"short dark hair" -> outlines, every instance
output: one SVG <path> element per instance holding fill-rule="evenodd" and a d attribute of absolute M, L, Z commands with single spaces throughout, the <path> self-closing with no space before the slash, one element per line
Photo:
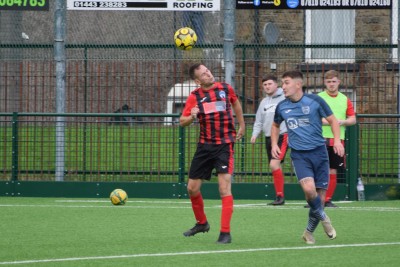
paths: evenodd
<path fill-rule="evenodd" d="M 294 79 L 299 79 L 303 80 L 303 76 L 302 72 L 301 72 L 297 70 L 290 70 L 292 71 L 287 71 L 283 73 L 282 78 L 286 78 L 288 77 Z"/>
<path fill-rule="evenodd" d="M 263 77 L 262 82 L 262 83 L 269 80 L 273 80 L 276 84 L 278 82 L 277 77 L 275 75 L 271 74 L 269 75 L 267 75 Z"/>
<path fill-rule="evenodd" d="M 197 79 L 196 78 L 195 74 L 195 70 L 196 70 L 202 65 L 204 64 L 200 63 L 196 63 L 192 65 L 191 65 L 189 69 L 189 77 L 193 80 Z"/>

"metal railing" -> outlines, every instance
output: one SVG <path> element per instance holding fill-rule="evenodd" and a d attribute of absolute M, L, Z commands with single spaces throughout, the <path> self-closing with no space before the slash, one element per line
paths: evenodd
<path fill-rule="evenodd" d="M 102 113 L 71 113 L 67 114 L 45 113 L 0 113 L 1 163 L 0 180 L 31 180 L 54 181 L 57 159 L 63 157 L 64 172 L 63 181 L 130 181 L 153 182 L 184 182 L 198 138 L 198 126 L 194 124 L 186 128 L 181 128 L 177 122 L 179 114 Z M 351 184 L 360 175 L 366 183 L 399 183 L 400 172 L 399 153 L 399 115 L 358 115 L 358 124 L 348 128 L 346 148 L 348 161 L 344 180 L 338 181 Z M 235 145 L 235 182 L 272 182 L 264 145 L 264 138 L 259 136 L 258 143 L 254 145 L 249 142 L 255 115 L 246 114 L 245 118 L 247 126 L 246 136 Z M 289 155 L 283 165 L 287 183 L 297 183 L 291 168 Z M 63 130 L 65 138 L 63 143 L 56 143 L 56 130 Z M 56 127 L 57 118 L 64 117 L 62 128 Z M 57 155 L 57 146 L 63 146 L 64 156 Z"/>
<path fill-rule="evenodd" d="M 0 113 L 1 166 L 0 173 L 0 183 L 5 186 L 1 191 L 7 195 L 35 195 L 36 191 L 30 189 L 33 182 L 45 182 L 46 189 L 40 195 L 66 195 L 65 191 L 54 182 L 50 188 L 48 184 L 55 181 L 76 182 L 85 188 L 78 193 L 74 193 L 80 186 L 76 185 L 72 195 L 86 196 L 86 191 L 90 183 L 97 184 L 96 188 L 110 189 L 104 183 L 144 184 L 155 184 L 160 190 L 157 196 L 166 190 L 168 196 L 184 196 L 184 184 L 191 160 L 196 148 L 198 136 L 198 127 L 196 123 L 189 127 L 183 128 L 176 122 L 180 114 L 100 113 L 72 113 L 68 114 L 44 113 Z M 345 171 L 338 176 L 337 198 L 355 200 L 356 196 L 356 182 L 358 177 L 362 177 L 366 187 L 367 200 L 400 199 L 399 126 L 400 115 L 357 115 L 358 124 L 347 128 L 346 149 L 347 158 Z M 273 183 L 265 150 L 264 138 L 260 136 L 256 144 L 250 144 L 250 138 L 255 115 L 246 114 L 246 137 L 235 144 L 235 166 L 234 183 L 241 187 L 238 192 L 244 197 L 260 197 L 274 194 L 273 188 L 268 185 Z M 291 168 L 290 158 L 287 154 L 283 167 L 285 178 L 285 187 L 289 198 L 301 198 L 301 193 L 297 184 L 297 180 Z M 62 179 L 56 179 L 57 166 L 62 166 Z M 63 133 L 62 143 L 57 141 L 57 133 L 60 129 Z M 214 184 L 217 180 L 215 175 L 210 181 Z M 172 185 L 174 189 L 171 193 L 168 184 Z M 251 188 L 246 188 L 247 183 Z"/>
<path fill-rule="evenodd" d="M 198 127 L 196 123 L 186 128 L 180 127 L 177 121 L 179 114 L 101 113 L 92 114 L 84 113 L 65 114 L 49 113 L 0 113 L 0 127 L 2 169 L 0 173 L 0 180 L 25 181 L 129 181 L 152 182 L 182 182 L 186 179 L 186 175 L 195 149 L 198 137 Z M 235 180 L 239 182 L 272 182 L 271 176 L 265 151 L 264 138 L 260 136 L 256 145 L 249 143 L 254 115 L 245 115 L 247 124 L 247 137 L 235 144 Z M 288 182 L 295 182 L 291 169 L 288 156 L 284 166 Z M 56 179 L 56 169 L 61 163 L 63 171 L 63 179 Z M 58 130 L 63 132 L 63 142 L 57 141 Z M 60 125 L 59 117 L 63 118 Z"/>

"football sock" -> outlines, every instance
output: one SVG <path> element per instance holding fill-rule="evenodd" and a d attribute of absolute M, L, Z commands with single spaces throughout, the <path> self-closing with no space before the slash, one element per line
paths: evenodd
<path fill-rule="evenodd" d="M 306 231 L 312 232 L 310 233 L 314 232 L 318 225 L 320 220 L 315 216 L 314 212 L 310 209 L 309 210 L 309 215 L 308 224 L 306 229 L 308 230 Z"/>
<path fill-rule="evenodd" d="M 330 174 L 330 178 L 328 188 L 327 187 L 325 202 L 331 201 L 332 198 L 334 194 L 336 188 L 337 182 L 337 175 L 335 174 Z"/>
<path fill-rule="evenodd" d="M 322 205 L 320 196 L 318 194 L 314 199 L 307 201 L 310 207 L 310 212 L 312 212 L 314 216 L 320 220 L 325 220 L 326 216 Z"/>
<path fill-rule="evenodd" d="M 230 195 L 222 198 L 222 203 L 221 222 L 221 228 L 220 232 L 229 233 L 230 231 L 230 223 L 233 211 L 233 197 L 234 196 Z"/>
<path fill-rule="evenodd" d="M 204 210 L 204 203 L 201 192 L 199 194 L 195 196 L 191 196 L 190 198 L 192 205 L 192 209 L 194 213 L 196 220 L 198 224 L 203 224 L 207 222 L 207 218 L 205 213 Z"/>
<path fill-rule="evenodd" d="M 282 170 L 283 169 L 277 169 L 272 172 L 274 185 L 276 194 L 276 196 L 284 197 L 284 176 Z"/>

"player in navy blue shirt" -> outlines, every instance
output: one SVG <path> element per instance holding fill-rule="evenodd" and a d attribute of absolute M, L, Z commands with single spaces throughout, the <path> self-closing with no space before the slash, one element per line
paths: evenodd
<path fill-rule="evenodd" d="M 331 126 L 334 137 L 334 152 L 341 156 L 344 156 L 344 148 L 340 140 L 340 131 L 338 122 L 327 103 L 320 96 L 309 94 L 304 94 L 302 89 L 303 83 L 303 76 L 301 72 L 297 71 L 287 71 L 282 76 L 282 86 L 286 99 L 280 102 L 277 106 L 275 111 L 274 122 L 271 130 L 272 156 L 278 159 L 281 152 L 278 143 L 280 122 L 285 121 L 288 132 L 288 143 L 291 150 L 291 154 L 292 164 L 299 182 L 304 192 L 307 201 L 310 206 L 308 224 L 303 234 L 304 241 L 308 244 L 315 244 L 313 233 L 321 220 L 324 230 L 330 239 L 336 238 L 336 232 L 331 223 L 330 219 L 324 211 L 324 202 L 327 187 L 329 182 L 329 160 L 325 144 L 325 140 L 322 135 L 322 118 L 325 118 Z"/>

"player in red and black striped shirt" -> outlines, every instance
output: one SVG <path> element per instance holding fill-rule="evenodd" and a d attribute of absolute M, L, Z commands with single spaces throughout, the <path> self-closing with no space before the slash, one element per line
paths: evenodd
<path fill-rule="evenodd" d="M 187 187 L 193 210 L 196 220 L 196 225 L 184 233 L 184 236 L 192 236 L 200 232 L 208 232 L 210 228 L 204 209 L 204 202 L 200 191 L 203 180 L 211 180 L 212 169 L 216 169 L 218 176 L 219 190 L 222 201 L 222 208 L 220 234 L 217 242 L 222 244 L 231 243 L 230 227 L 230 223 L 233 211 L 233 197 L 231 191 L 231 181 L 234 165 L 234 142 L 243 137 L 245 129 L 242 107 L 234 90 L 229 84 L 216 82 L 213 75 L 207 67 L 202 64 L 195 64 L 190 67 L 189 72 L 190 77 L 200 86 L 190 94 L 186 102 L 185 107 L 180 118 L 180 125 L 185 127 L 191 125 L 197 118 L 200 125 L 200 135 L 198 145 L 190 167 L 189 175 L 189 179 Z M 232 110 L 234 111 L 239 125 L 238 131 L 235 130 L 235 120 Z"/>

